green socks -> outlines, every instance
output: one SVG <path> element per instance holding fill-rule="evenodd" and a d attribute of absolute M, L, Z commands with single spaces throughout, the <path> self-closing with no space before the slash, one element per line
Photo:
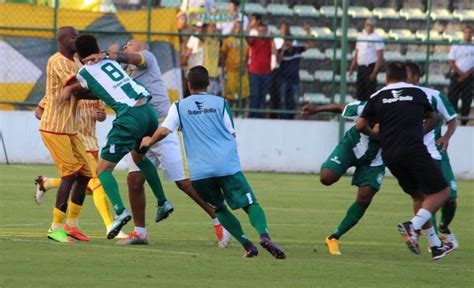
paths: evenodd
<path fill-rule="evenodd" d="M 217 217 L 220 222 L 233 237 L 237 239 L 237 241 L 243 245 L 249 241 L 248 238 L 243 231 L 240 223 L 236 217 L 226 208 L 222 208 L 217 211 L 216 212 Z"/>
<path fill-rule="evenodd" d="M 119 189 L 118 184 L 113 176 L 111 171 L 107 170 L 104 170 L 101 174 L 97 175 L 107 195 L 113 206 L 114 211 L 118 215 L 122 213 L 125 208 L 119 192 Z"/>
<path fill-rule="evenodd" d="M 358 222 L 363 216 L 367 208 L 362 206 L 356 202 L 354 202 L 349 208 L 347 211 L 346 215 L 339 225 L 334 233 L 329 236 L 330 239 L 334 238 L 338 239 L 355 225 L 358 223 Z"/>
<path fill-rule="evenodd" d="M 251 224 L 256 230 L 259 234 L 260 236 L 264 235 L 268 236 L 268 228 L 265 215 L 263 210 L 259 204 L 258 203 L 254 203 L 254 204 L 249 205 L 245 210 L 248 215 Z"/>
<path fill-rule="evenodd" d="M 143 161 L 136 165 L 138 166 L 146 181 L 150 186 L 153 192 L 153 193 L 158 201 L 158 205 L 160 206 L 164 204 L 167 199 L 165 197 L 161 182 L 157 172 L 156 168 L 148 158 L 145 158 Z"/>

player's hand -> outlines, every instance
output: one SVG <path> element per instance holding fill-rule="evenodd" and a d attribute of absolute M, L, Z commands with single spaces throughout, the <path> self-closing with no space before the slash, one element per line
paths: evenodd
<path fill-rule="evenodd" d="M 376 74 L 375 73 L 371 73 L 369 77 L 369 78 L 371 81 L 375 81 L 376 79 Z"/>
<path fill-rule="evenodd" d="M 148 136 L 147 136 L 143 138 L 142 139 L 140 146 L 140 149 L 145 149 L 150 147 L 151 146 L 151 142 L 152 138 Z"/>
<path fill-rule="evenodd" d="M 457 82 L 460 83 L 462 82 L 467 79 L 470 74 L 468 73 L 463 73 L 458 77 Z"/>
<path fill-rule="evenodd" d="M 449 140 L 445 137 L 443 136 L 438 139 L 437 144 L 439 144 L 442 148 L 443 151 L 447 151 L 449 144 Z"/>
<path fill-rule="evenodd" d="M 301 109 L 300 115 L 301 114 L 302 116 L 306 116 L 310 115 L 314 113 L 313 110 L 313 105 L 309 104 L 305 104 Z"/>
<path fill-rule="evenodd" d="M 379 123 L 378 123 L 374 124 L 374 125 L 372 129 L 373 132 L 378 135 L 380 131 L 380 127 Z"/>
<path fill-rule="evenodd" d="M 44 108 L 38 105 L 35 110 L 35 117 L 39 120 L 41 120 L 42 115 L 44 111 Z"/>
<path fill-rule="evenodd" d="M 105 110 L 101 109 L 96 111 L 95 119 L 100 122 L 103 122 L 106 118 L 106 114 Z"/>
<path fill-rule="evenodd" d="M 71 86 L 67 86 L 63 88 L 59 96 L 57 97 L 56 102 L 57 105 L 61 105 L 65 102 L 68 101 L 71 95 L 72 91 Z"/>
<path fill-rule="evenodd" d="M 95 64 L 104 59 L 106 55 L 103 53 L 94 53 L 96 54 L 92 54 L 87 57 L 83 59 L 83 62 L 89 64 Z"/>
<path fill-rule="evenodd" d="M 120 50 L 120 46 L 116 43 L 114 44 L 113 44 L 107 49 L 108 53 L 115 53 L 119 51 Z"/>

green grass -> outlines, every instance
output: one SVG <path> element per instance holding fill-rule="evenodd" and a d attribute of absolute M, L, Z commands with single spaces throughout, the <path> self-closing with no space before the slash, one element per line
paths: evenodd
<path fill-rule="evenodd" d="M 334 230 L 355 196 L 355 188 L 350 186 L 350 178 L 346 177 L 332 187 L 322 187 L 315 175 L 263 173 L 246 173 L 266 213 L 273 239 L 287 250 L 288 260 L 275 260 L 264 251 L 255 259 L 242 259 L 243 249 L 234 241 L 228 249 L 216 249 L 211 222 L 200 209 L 171 183 L 165 181 L 165 190 L 176 209 L 170 218 L 159 224 L 153 222 L 155 210 L 154 204 L 149 203 L 147 217 L 151 243 L 147 246 L 118 246 L 105 238 L 105 231 L 91 198 L 87 196 L 80 225 L 93 240 L 88 243 L 76 243 L 72 245 L 54 243 L 45 237 L 50 223 L 55 191 L 51 192 L 40 207 L 33 203 L 33 180 L 36 175 L 57 175 L 53 166 L 2 165 L 0 171 L 0 287 L 62 287 L 66 286 L 99 287 L 288 287 L 442 287 L 473 287 L 474 279 L 474 181 L 458 181 L 460 194 L 458 211 L 452 226 L 460 241 L 460 248 L 441 260 L 434 263 L 426 250 L 426 240 L 422 238 L 422 256 L 416 256 L 407 249 L 396 229 L 396 224 L 412 217 L 410 197 L 401 192 L 395 180 L 387 178 L 367 213 L 358 225 L 341 239 L 342 256 L 329 256 L 323 242 L 326 235 Z M 242 211 L 236 213 L 250 237 L 257 242 L 257 236 Z M 119 171 L 115 173 L 123 194 L 126 201 L 125 172 Z M 130 222 L 124 229 L 128 231 L 132 226 Z M 152 199 L 151 191 L 147 191 L 148 198 Z"/>

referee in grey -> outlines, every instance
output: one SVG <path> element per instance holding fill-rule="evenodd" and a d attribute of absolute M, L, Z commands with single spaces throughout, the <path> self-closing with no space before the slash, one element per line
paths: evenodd
<path fill-rule="evenodd" d="M 370 18 L 365 21 L 364 29 L 357 39 L 355 50 L 349 70 L 349 76 L 351 77 L 357 65 L 357 76 L 356 87 L 357 85 L 356 98 L 359 100 L 367 100 L 369 96 L 376 91 L 377 83 L 377 75 L 383 63 L 383 54 L 384 46 L 383 39 L 374 31 L 376 22 L 374 18 Z"/>

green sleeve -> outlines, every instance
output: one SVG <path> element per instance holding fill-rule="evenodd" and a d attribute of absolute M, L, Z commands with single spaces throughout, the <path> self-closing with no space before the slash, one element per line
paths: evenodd
<path fill-rule="evenodd" d="M 233 118 L 233 113 L 231 108 L 227 100 L 224 99 L 224 113 L 227 113 L 231 121 L 232 127 L 235 128 Z"/>

